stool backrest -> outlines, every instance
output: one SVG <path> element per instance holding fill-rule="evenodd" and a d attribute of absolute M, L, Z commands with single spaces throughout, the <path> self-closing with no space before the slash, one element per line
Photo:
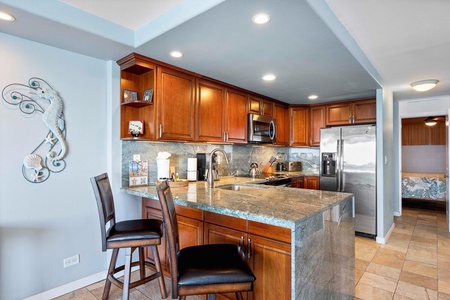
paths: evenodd
<path fill-rule="evenodd" d="M 106 226 L 110 221 L 110 226 L 115 225 L 115 212 L 114 201 L 112 192 L 109 180 L 107 173 L 103 173 L 103 174 L 90 178 L 91 184 L 93 189 L 97 204 L 99 216 L 100 225 L 102 240 L 102 251 L 106 251 Z"/>
<path fill-rule="evenodd" d="M 166 180 L 164 181 L 156 187 L 160 204 L 162 211 L 164 225 L 166 232 L 166 238 L 168 242 L 169 247 L 168 252 L 170 264 L 170 270 L 172 285 L 172 292 L 175 297 L 178 297 L 178 269 L 177 258 L 179 250 L 179 235 L 175 207 L 172 194 L 169 185 Z"/>

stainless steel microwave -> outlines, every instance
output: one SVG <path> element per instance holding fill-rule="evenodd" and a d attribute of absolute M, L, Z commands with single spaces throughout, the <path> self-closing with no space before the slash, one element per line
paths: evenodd
<path fill-rule="evenodd" d="M 265 116 L 254 114 L 248 114 L 248 143 L 274 143 L 276 136 L 276 120 Z"/>

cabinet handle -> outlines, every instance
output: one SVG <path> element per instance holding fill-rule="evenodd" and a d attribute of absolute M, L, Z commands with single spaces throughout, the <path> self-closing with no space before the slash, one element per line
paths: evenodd
<path fill-rule="evenodd" d="M 226 133 L 226 141 L 228 141 L 229 137 L 229 133 L 227 131 Z"/>
<path fill-rule="evenodd" d="M 248 238 L 247 243 L 247 257 L 249 260 L 252 256 L 252 251 L 251 240 L 252 239 Z"/>
<path fill-rule="evenodd" d="M 161 124 L 159 124 L 159 138 L 162 138 L 163 125 Z"/>
<path fill-rule="evenodd" d="M 348 118 L 349 124 L 352 124 L 352 117 L 350 114 Z"/>

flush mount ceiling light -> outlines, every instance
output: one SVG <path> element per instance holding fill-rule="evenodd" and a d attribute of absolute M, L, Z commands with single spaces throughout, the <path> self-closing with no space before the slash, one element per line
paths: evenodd
<path fill-rule="evenodd" d="M 183 56 L 183 53 L 179 51 L 174 51 L 170 52 L 170 54 L 172 57 L 179 58 Z"/>
<path fill-rule="evenodd" d="M 428 117 L 427 117 L 424 122 L 426 122 L 424 123 L 428 126 L 433 126 L 437 124 L 437 118 L 436 118 L 432 116 Z"/>
<path fill-rule="evenodd" d="M 277 77 L 273 74 L 267 74 L 265 75 L 261 78 L 265 81 L 272 81 L 276 79 Z"/>
<path fill-rule="evenodd" d="M 411 87 L 415 90 L 421 92 L 430 90 L 436 86 L 439 81 L 440 80 L 433 79 L 429 79 L 427 80 L 423 80 L 412 83 L 411 82 Z"/>
<path fill-rule="evenodd" d="M 15 19 L 12 15 L 3 11 L 0 11 L 0 20 L 9 21 L 14 21 Z"/>
<path fill-rule="evenodd" d="M 313 100 L 317 99 L 319 97 L 316 95 L 310 95 L 308 98 L 308 99 Z"/>
<path fill-rule="evenodd" d="M 270 22 L 270 16 L 266 14 L 261 13 L 261 14 L 254 15 L 252 18 L 252 22 L 256 24 L 261 25 L 266 24 Z"/>

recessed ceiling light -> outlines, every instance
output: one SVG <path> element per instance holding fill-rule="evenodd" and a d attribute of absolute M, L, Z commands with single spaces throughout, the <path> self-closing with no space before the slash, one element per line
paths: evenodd
<path fill-rule="evenodd" d="M 10 21 L 14 21 L 15 19 L 12 15 L 3 11 L 0 11 L 0 18 L 1 20 Z"/>
<path fill-rule="evenodd" d="M 270 16 L 266 14 L 261 13 L 261 14 L 254 15 L 252 19 L 252 22 L 259 25 L 266 24 L 269 22 L 270 22 Z"/>
<path fill-rule="evenodd" d="M 261 78 L 265 81 L 272 81 L 276 79 L 277 77 L 273 74 L 267 74 L 265 75 Z"/>
<path fill-rule="evenodd" d="M 412 83 L 411 82 L 411 87 L 415 90 L 421 92 L 427 91 L 430 90 L 436 86 L 439 81 L 440 80 L 430 79 L 428 80 L 423 80 Z"/>
<path fill-rule="evenodd" d="M 170 54 L 172 57 L 179 58 L 183 56 L 183 53 L 179 51 L 174 51 L 170 52 Z"/>
<path fill-rule="evenodd" d="M 313 100 L 317 99 L 319 97 L 316 95 L 310 95 L 308 98 L 308 99 Z"/>

